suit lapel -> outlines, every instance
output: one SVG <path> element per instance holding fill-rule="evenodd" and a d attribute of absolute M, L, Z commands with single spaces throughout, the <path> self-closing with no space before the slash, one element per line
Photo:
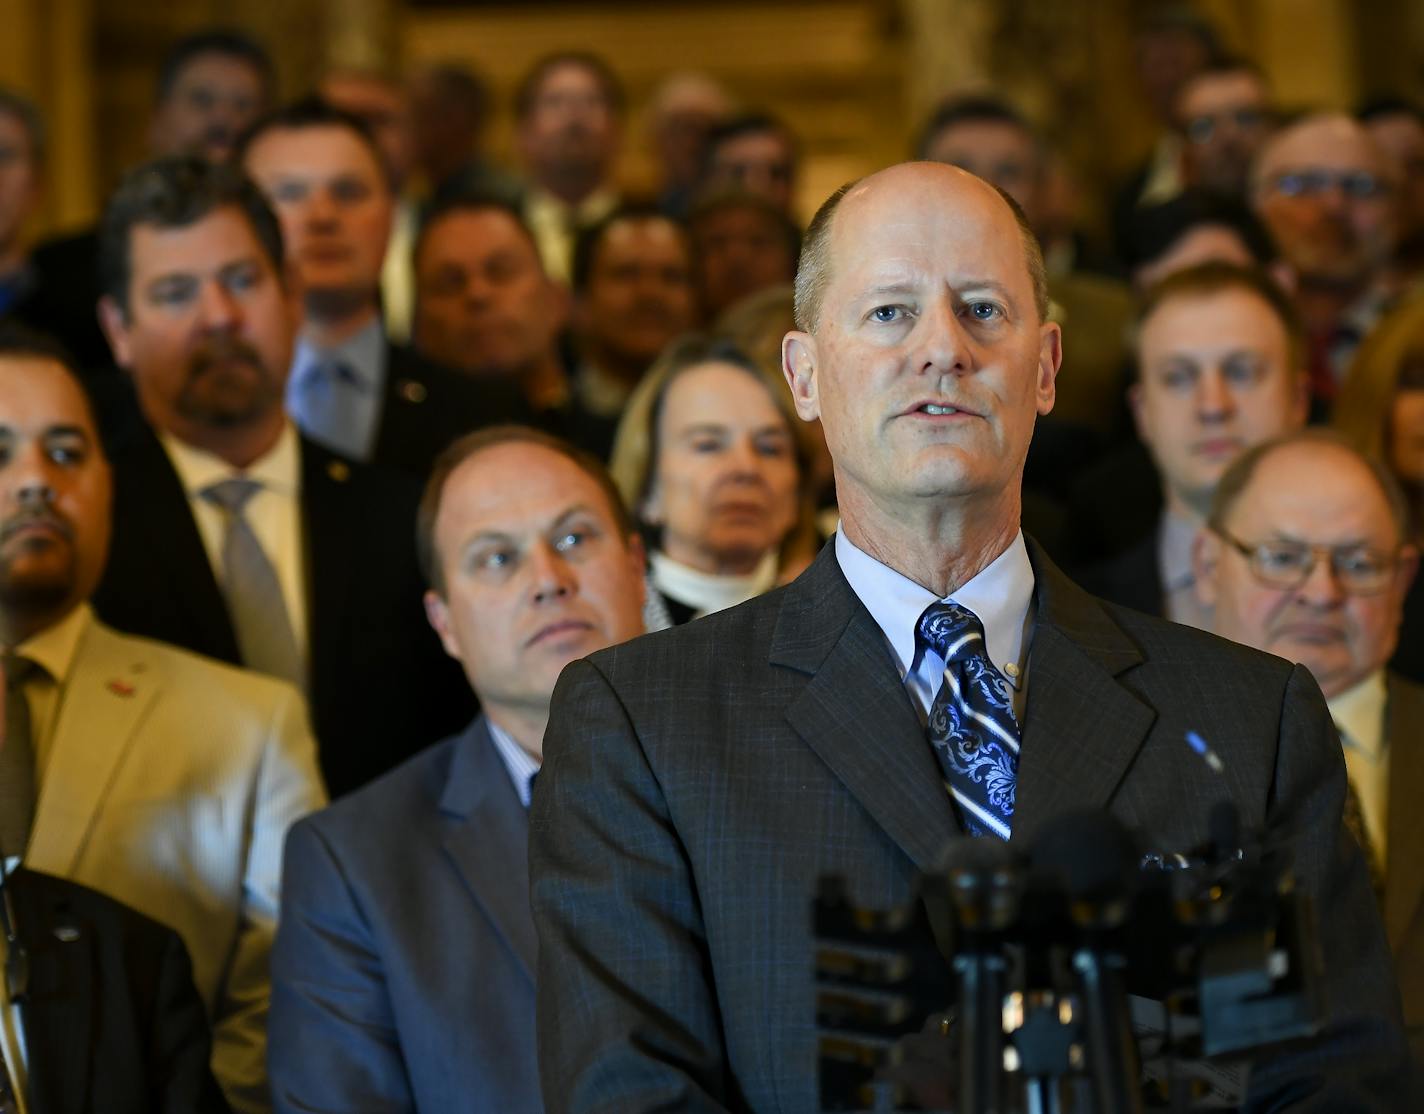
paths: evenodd
<path fill-rule="evenodd" d="M 1110 801 L 1155 720 L 1155 712 L 1116 681 L 1117 675 L 1142 661 L 1140 652 L 1097 601 L 1066 578 L 1032 542 L 1028 548 L 1035 571 L 1037 614 L 1030 654 L 1025 728 L 1016 795 L 1014 841 L 1031 840 L 1041 824 L 1069 808 L 1101 808 Z"/>
<path fill-rule="evenodd" d="M 1424 897 L 1424 811 L 1419 802 L 1424 789 L 1424 690 L 1390 676 L 1387 709 L 1387 728 L 1389 744 L 1389 791 L 1386 882 L 1384 915 L 1391 948 L 1398 948 Z"/>
<path fill-rule="evenodd" d="M 303 529 L 304 574 L 308 607 L 308 676 L 313 705 L 324 703 L 316 695 L 343 688 L 343 677 L 329 674 L 329 667 L 337 667 L 347 656 L 345 618 L 352 581 L 352 551 L 357 543 L 352 535 L 362 522 L 360 510 L 355 504 L 351 481 L 352 467 L 346 461 L 330 453 L 303 437 L 300 442 L 301 462 L 301 518 Z"/>
<path fill-rule="evenodd" d="M 71 876 L 117 770 L 134 741 L 138 729 L 164 682 L 156 662 L 143 653 L 142 644 L 123 640 L 96 621 L 91 621 L 80 641 L 63 692 L 57 720 L 46 763 L 26 863 L 36 869 L 63 876 Z"/>
<path fill-rule="evenodd" d="M 16 927 L 28 953 L 30 965 L 28 995 L 20 1010 L 26 1038 L 31 1110 L 39 1114 L 77 1114 L 85 1108 L 85 1099 L 90 1089 L 90 1031 L 93 1019 L 103 1008 L 96 981 L 93 951 L 95 943 L 91 927 L 46 898 L 43 889 L 34 894 L 23 871 L 13 877 Z"/>
<path fill-rule="evenodd" d="M 787 589 L 770 650 L 770 664 L 789 667 L 811 675 L 804 689 L 786 710 L 787 721 L 921 871 L 934 869 L 949 841 L 962 834 L 937 764 L 877 625 L 846 582 L 834 555 L 834 544 L 827 544 L 811 568 Z"/>
<path fill-rule="evenodd" d="M 452 756 L 446 787 L 440 802 L 444 831 L 443 848 L 474 900 L 509 947 L 532 984 L 537 963 L 536 942 L 528 889 L 528 825 L 526 812 L 509 779 L 508 772 L 491 739 L 483 715 L 458 739 Z"/>
<path fill-rule="evenodd" d="M 145 580 L 159 599 L 172 599 L 191 625 L 191 636 L 182 639 L 182 644 L 232 663 L 241 663 L 236 637 L 223 595 L 180 480 L 158 438 L 146 428 L 135 435 L 116 460 L 115 472 L 119 488 L 115 502 L 116 536 L 123 532 L 133 540 L 123 547 L 129 563 L 141 562 L 153 572 Z"/>

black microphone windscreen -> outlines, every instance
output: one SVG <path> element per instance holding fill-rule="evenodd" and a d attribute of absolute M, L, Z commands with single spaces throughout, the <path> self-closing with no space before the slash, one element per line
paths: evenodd
<path fill-rule="evenodd" d="M 1113 898 L 1124 895 L 1136 870 L 1139 857 L 1135 841 L 1124 826 L 1106 812 L 1094 810 L 1065 813 L 1047 824 L 1041 831 L 1028 858 L 1033 870 L 1057 875 L 1070 897 L 1093 900 Z"/>

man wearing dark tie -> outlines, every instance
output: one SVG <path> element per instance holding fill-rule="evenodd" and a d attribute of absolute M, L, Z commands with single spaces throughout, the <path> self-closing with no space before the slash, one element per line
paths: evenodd
<path fill-rule="evenodd" d="M 805 237 L 796 286 L 797 329 L 784 339 L 783 365 L 802 418 L 820 418 L 835 465 L 841 529 L 810 569 L 790 586 L 706 619 L 604 651 L 566 669 L 554 694 L 531 830 L 531 893 L 540 942 L 539 1059 L 545 1102 L 552 1111 L 807 1111 L 819 1108 L 809 903 L 821 875 L 843 875 L 851 902 L 880 909 L 912 900 L 917 873 L 935 868 L 950 841 L 965 833 L 1031 845 L 1045 824 L 1070 809 L 1102 807 L 1164 852 L 1205 843 L 1210 802 L 1229 796 L 1247 826 L 1289 837 L 1300 884 L 1333 913 L 1321 926 L 1331 1005 L 1329 1027 L 1307 1052 L 1261 1058 L 1251 1076 L 1252 1108 L 1385 1106 L 1405 1053 L 1390 962 L 1363 863 L 1340 822 L 1346 780 L 1325 707 L 1306 670 L 1091 598 L 1066 579 L 1019 529 L 1021 475 L 1036 418 L 1053 408 L 1061 330 L 1047 319 L 1042 259 L 1020 212 L 991 186 L 954 167 L 921 163 L 896 166 L 841 189 L 823 205 Z M 1229 756 L 1226 775 L 1213 772 L 1184 742 L 1191 729 Z"/>
<path fill-rule="evenodd" d="M 97 613 L 115 626 L 290 680 L 308 695 L 323 773 L 332 797 L 355 788 L 466 721 L 473 710 L 468 691 L 424 623 L 419 604 L 420 581 L 409 526 L 419 494 L 413 481 L 338 456 L 300 435 L 282 409 L 298 308 L 284 271 L 280 227 L 257 186 L 235 169 L 187 158 L 150 163 L 126 176 L 107 207 L 101 233 L 102 317 L 118 361 L 134 385 L 140 415 L 110 437 L 115 487 L 114 529 L 108 566 L 94 600 Z"/>
<path fill-rule="evenodd" d="M 460 1111 L 531 1114 L 540 1108 L 534 1041 L 535 942 L 527 890 L 527 812 L 554 681 L 567 661 L 642 632 L 643 560 L 637 533 L 601 463 L 570 446 L 529 428 L 503 427 L 474 434 L 451 447 L 436 463 L 417 522 L 430 622 L 480 698 L 483 714 L 461 732 L 302 825 L 288 840 L 283 877 L 286 901 L 272 968 L 276 988 L 269 1032 L 274 1100 L 279 1111 Z"/>
<path fill-rule="evenodd" d="M 1387 469 L 1368 460 L 1331 433 L 1315 430 L 1275 439 L 1251 451 L 1225 473 L 1197 550 L 1197 591 L 1212 615 L 1215 633 L 1305 665 L 1319 683 L 1338 731 L 1349 779 L 1345 818 L 1365 852 L 1398 971 L 1406 1022 L 1416 1057 L 1424 1065 L 1424 812 L 1418 805 L 1424 790 L 1424 690 L 1385 668 L 1397 645 L 1403 602 L 1418 568 L 1418 551 L 1408 540 L 1408 504 Z"/>

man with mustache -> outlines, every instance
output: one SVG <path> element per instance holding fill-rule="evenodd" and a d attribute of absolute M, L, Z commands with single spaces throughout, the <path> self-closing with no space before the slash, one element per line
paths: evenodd
<path fill-rule="evenodd" d="M 1385 668 L 1397 645 L 1403 602 L 1419 565 L 1418 549 L 1410 542 L 1408 505 L 1386 467 L 1361 455 L 1332 432 L 1310 430 L 1274 439 L 1247 452 L 1223 475 L 1197 548 L 1197 592 L 1214 614 L 1213 631 L 1225 637 L 1305 665 L 1319 683 L 1339 734 L 1350 782 L 1346 819 L 1365 851 L 1397 968 L 1416 1065 L 1424 1069 L 1424 812 L 1418 804 L 1424 789 L 1424 690 Z"/>
<path fill-rule="evenodd" d="M 614 175 L 621 142 L 624 92 L 616 76 L 604 60 L 590 53 L 576 51 L 555 53 L 538 60 L 523 79 L 516 93 L 516 142 L 530 180 L 523 205 L 524 217 L 534 234 L 546 270 L 551 277 L 565 283 L 570 277 L 575 236 L 612 211 L 619 201 Z"/>
<path fill-rule="evenodd" d="M 92 887 L 177 930 L 188 947 L 196 987 L 213 1028 L 212 1068 L 234 1109 L 252 1113 L 269 1107 L 263 1053 L 268 993 L 267 958 L 276 925 L 281 842 L 291 821 L 325 803 L 303 700 L 292 686 L 111 628 L 95 617 L 88 602 L 103 572 L 111 525 L 112 476 L 88 401 L 63 357 L 45 342 L 16 333 L 0 336 L 0 641 L 6 683 L 4 745 L 0 749 L 0 848 L 30 868 Z M 68 956 L 46 955 L 46 942 L 32 937 L 34 1010 L 21 1009 L 33 1099 L 44 1093 L 57 1108 L 77 1109 L 85 1088 L 117 1087 L 101 1108 L 129 1110 L 126 1086 L 148 1072 L 153 1089 L 134 1109 L 226 1109 L 202 1093 L 202 1073 L 192 1074 L 182 1093 L 159 1100 L 160 1078 L 184 1062 L 191 1074 L 191 1018 L 159 1020 L 166 1047 L 143 1051 L 147 1064 L 113 1064 L 124 1037 L 102 1027 L 124 1024 L 125 998 L 97 999 L 80 962 L 85 934 L 116 923 L 111 913 L 71 928 Z M 70 1030 L 57 1036 L 50 1026 L 67 997 Z M 119 993 L 109 958 L 103 958 L 105 993 Z M 89 1080 L 88 1041 L 96 1032 L 99 1051 Z M 18 992 L 7 964 L 7 993 Z M 138 946 L 128 952 L 131 962 L 143 963 Z"/>
<path fill-rule="evenodd" d="M 1117 554 L 1080 571 L 1080 583 L 1096 594 L 1126 606 L 1209 630 L 1210 620 L 1194 591 L 1192 545 L 1205 517 L 1218 479 L 1239 454 L 1254 445 L 1303 425 L 1307 402 L 1300 326 L 1287 296 L 1263 273 L 1224 263 L 1206 263 L 1171 276 L 1147 293 L 1139 315 L 1135 347 L 1137 379 L 1127 392 L 1140 438 L 1156 466 L 1162 497 L 1156 527 Z"/>
<path fill-rule="evenodd" d="M 288 839 L 284 870 L 285 908 L 273 961 L 275 996 L 270 1033 L 274 1101 L 279 1111 L 482 1111 L 533 1114 L 540 1109 L 534 1042 L 535 939 L 528 899 L 527 862 L 528 809 L 554 682 L 567 662 L 642 633 L 643 554 L 637 531 L 604 468 L 595 458 L 545 434 L 521 427 L 498 427 L 463 438 L 442 454 L 428 483 L 416 522 L 429 620 L 450 655 L 460 661 L 484 712 L 466 729 L 317 816 Z"/>
<path fill-rule="evenodd" d="M 572 275 L 573 324 L 581 360 L 571 383 L 587 421 L 595 426 L 584 442 L 606 459 L 617 423 L 633 389 L 670 340 L 691 328 L 696 320 L 689 239 L 685 228 L 650 205 L 621 207 L 581 235 L 575 246 Z"/>
<path fill-rule="evenodd" d="M 303 316 L 285 396 L 288 413 L 305 435 L 348 458 L 401 468 L 422 480 L 441 448 L 470 429 L 523 414 L 519 395 L 511 386 L 491 380 L 474 380 L 425 361 L 387 339 L 381 295 L 381 275 L 390 237 L 394 197 L 391 180 L 370 129 L 357 118 L 309 97 L 264 117 L 243 140 L 238 160 L 264 192 L 281 222 L 285 250 L 301 289 Z"/>
<path fill-rule="evenodd" d="M 348 461 L 299 435 L 282 408 L 299 306 L 297 290 L 284 267 L 280 225 L 257 187 L 237 170 L 187 158 L 158 161 L 131 172 L 110 200 L 102 226 L 102 319 L 116 356 L 134 386 L 140 415 L 114 437 L 115 527 L 110 563 L 95 600 L 100 615 L 116 625 L 287 679 L 307 692 L 327 786 L 334 797 L 355 787 L 469 719 L 470 696 L 424 623 L 418 603 L 419 576 L 408 526 L 418 494 L 411 481 Z"/>

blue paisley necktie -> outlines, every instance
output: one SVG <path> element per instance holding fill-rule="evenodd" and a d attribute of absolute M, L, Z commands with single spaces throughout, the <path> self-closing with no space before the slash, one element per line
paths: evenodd
<path fill-rule="evenodd" d="M 987 657 L 983 627 L 977 615 L 953 602 L 937 602 L 926 608 L 917 625 L 917 637 L 946 661 L 944 678 L 929 714 L 929 738 L 969 834 L 976 836 L 991 835 L 1007 840 L 1011 831 L 1021 733 L 1013 710 L 1010 686 Z"/>

